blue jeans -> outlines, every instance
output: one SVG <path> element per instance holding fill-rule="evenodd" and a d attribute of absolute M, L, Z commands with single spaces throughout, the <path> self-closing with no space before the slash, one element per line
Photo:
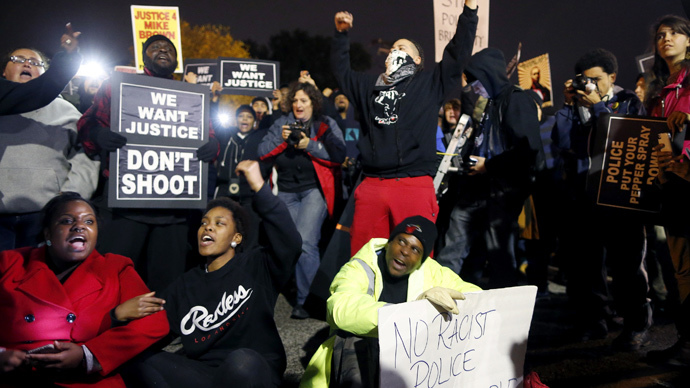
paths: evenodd
<path fill-rule="evenodd" d="M 41 233 L 41 212 L 28 213 L 8 215 L 4 215 L 0 216 L 0 251 L 7 250 L 29 246 L 36 246 L 38 243 L 38 238 Z"/>
<path fill-rule="evenodd" d="M 314 188 L 302 192 L 294 193 L 279 192 L 278 196 L 286 205 L 302 239 L 302 252 L 296 266 L 295 275 L 297 287 L 297 304 L 302 305 L 306 300 L 310 286 L 317 272 L 320 262 L 320 257 L 318 244 L 321 236 L 321 226 L 327 215 L 327 207 L 325 199 L 318 188 Z"/>

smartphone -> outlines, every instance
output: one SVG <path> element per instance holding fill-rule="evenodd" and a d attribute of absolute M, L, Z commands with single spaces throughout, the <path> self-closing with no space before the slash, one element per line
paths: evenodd
<path fill-rule="evenodd" d="M 53 344 L 50 344 L 43 346 L 29 350 L 25 353 L 30 354 L 49 354 L 58 353 L 61 351 L 57 349 L 56 349 L 54 345 Z"/>
<path fill-rule="evenodd" d="M 660 151 L 668 152 L 672 152 L 671 143 L 670 133 L 659 133 L 658 136 L 658 142 L 663 145 L 663 147 Z"/>

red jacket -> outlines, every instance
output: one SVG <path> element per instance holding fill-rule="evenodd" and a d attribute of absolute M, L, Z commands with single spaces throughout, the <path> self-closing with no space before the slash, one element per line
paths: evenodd
<path fill-rule="evenodd" d="M 113 254 L 102 255 L 95 251 L 61 284 L 53 272 L 46 264 L 45 248 L 22 248 L 0 252 L 0 342 L 0 346 L 9 349 L 27 350 L 51 343 L 55 340 L 72 342 L 80 345 L 85 344 L 102 366 L 102 371 L 90 375 L 83 381 L 61 381 L 56 383 L 61 386 L 77 387 L 86 386 L 111 387 L 125 387 L 122 379 L 114 370 L 166 335 L 169 330 L 166 314 L 157 313 L 122 326 L 112 327 L 110 311 L 123 302 L 149 291 L 133 267 L 132 261 L 128 258 Z"/>
<path fill-rule="evenodd" d="M 687 69 L 682 69 L 675 80 L 661 90 L 661 103 L 654 106 L 651 113 L 655 117 L 667 117 L 672 113 L 678 111 L 686 113 L 690 113 L 690 87 L 682 87 L 683 82 L 686 77 L 690 76 Z M 685 140 L 683 147 L 684 150 L 690 146 L 690 140 Z M 686 154 L 690 159 L 690 155 Z"/>

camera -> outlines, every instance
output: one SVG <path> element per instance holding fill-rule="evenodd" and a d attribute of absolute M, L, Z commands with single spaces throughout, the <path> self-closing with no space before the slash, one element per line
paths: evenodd
<path fill-rule="evenodd" d="M 597 89 L 597 84 L 595 79 L 587 77 L 582 74 L 577 74 L 572 82 L 572 87 L 576 90 L 578 90 L 589 93 Z"/>
<path fill-rule="evenodd" d="M 296 121 L 294 123 L 286 125 L 291 132 L 286 140 L 287 144 L 291 146 L 294 146 L 300 142 L 301 138 L 301 133 L 305 132 L 304 122 Z"/>

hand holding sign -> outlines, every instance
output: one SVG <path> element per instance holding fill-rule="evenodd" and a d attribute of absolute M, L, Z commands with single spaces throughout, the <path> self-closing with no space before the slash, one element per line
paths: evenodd
<path fill-rule="evenodd" d="M 679 111 L 675 111 L 670 114 L 667 119 L 667 123 L 670 130 L 673 135 L 677 132 L 682 132 L 684 126 L 690 119 L 690 114 L 683 112 Z"/>
<path fill-rule="evenodd" d="M 459 314 L 459 310 L 455 301 L 456 300 L 465 300 L 465 296 L 462 292 L 452 289 L 441 287 L 433 287 L 419 295 L 416 300 L 428 299 L 439 312 L 450 312 L 454 314 Z"/>
<path fill-rule="evenodd" d="M 90 133 L 90 139 L 95 143 L 102 149 L 108 152 L 112 152 L 126 145 L 127 141 L 126 137 L 112 131 L 108 128 L 102 127 L 94 127 Z"/>
<path fill-rule="evenodd" d="M 218 139 L 211 137 L 208 142 L 203 145 L 197 149 L 197 158 L 202 161 L 207 163 L 213 161 L 218 154 L 220 149 Z"/>

